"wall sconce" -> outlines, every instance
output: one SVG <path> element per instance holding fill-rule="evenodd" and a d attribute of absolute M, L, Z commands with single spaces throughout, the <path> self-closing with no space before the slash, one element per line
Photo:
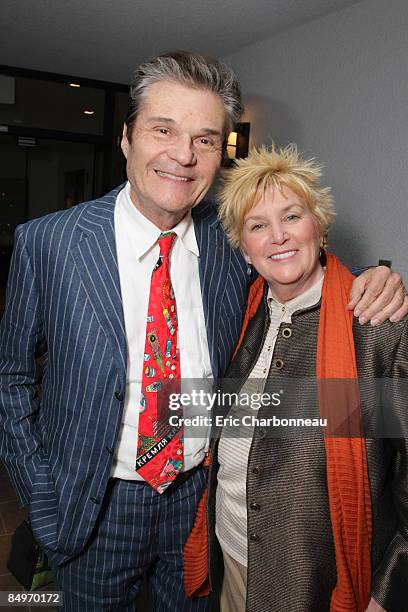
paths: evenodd
<path fill-rule="evenodd" d="M 227 166 L 232 164 L 234 159 L 242 158 L 248 156 L 250 124 L 249 122 L 244 122 L 235 124 L 234 129 L 229 135 L 227 143 L 227 152 L 228 158 L 226 164 Z"/>

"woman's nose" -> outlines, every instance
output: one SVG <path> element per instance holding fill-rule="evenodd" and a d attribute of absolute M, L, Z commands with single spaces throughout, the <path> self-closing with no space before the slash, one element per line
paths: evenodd
<path fill-rule="evenodd" d="M 269 238 L 271 242 L 278 244 L 282 244 L 287 238 L 286 232 L 285 231 L 281 223 L 277 222 L 272 224 L 271 224 L 269 232 Z"/>

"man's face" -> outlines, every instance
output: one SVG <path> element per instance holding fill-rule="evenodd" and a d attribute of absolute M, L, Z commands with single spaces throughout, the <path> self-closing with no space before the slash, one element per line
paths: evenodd
<path fill-rule="evenodd" d="M 186 213 L 191 208 L 201 201 L 213 182 L 221 162 L 225 111 L 221 99 L 211 91 L 189 88 L 172 81 L 160 81 L 149 86 L 135 122 L 130 144 L 125 127 L 121 144 L 123 152 L 127 160 L 127 174 L 131 187 L 131 195 L 133 202 L 143 215 L 161 229 L 166 230 L 176 225 Z"/>

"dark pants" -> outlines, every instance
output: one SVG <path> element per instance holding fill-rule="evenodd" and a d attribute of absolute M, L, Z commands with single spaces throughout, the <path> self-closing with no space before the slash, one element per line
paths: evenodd
<path fill-rule="evenodd" d="M 205 483 L 206 474 L 204 468 L 199 468 L 184 482 L 160 495 L 149 486 L 142 483 L 114 479 L 110 481 L 96 527 L 84 551 L 78 556 L 60 567 L 53 567 L 55 588 L 64 592 L 64 610 L 72 612 L 135 611 L 136 599 L 140 592 L 143 575 L 147 571 L 151 598 L 151 610 L 155 612 L 210 612 L 209 597 L 190 599 L 186 598 L 183 586 L 183 546 L 194 522 L 196 507 Z M 140 611 L 147 612 L 144 606 Z"/>

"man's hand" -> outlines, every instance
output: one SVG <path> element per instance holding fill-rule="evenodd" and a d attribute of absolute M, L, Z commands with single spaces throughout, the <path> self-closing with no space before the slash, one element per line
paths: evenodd
<path fill-rule="evenodd" d="M 350 301 L 347 308 L 354 311 L 354 316 L 358 317 L 361 325 L 370 321 L 371 325 L 378 325 L 388 319 L 394 322 L 400 321 L 408 312 L 408 297 L 400 275 L 391 271 L 387 266 L 380 266 L 363 271 L 354 281 L 350 294 Z"/>
<path fill-rule="evenodd" d="M 386 610 L 379 605 L 372 597 L 371 599 L 368 606 L 366 610 L 366 612 L 386 612 Z"/>

